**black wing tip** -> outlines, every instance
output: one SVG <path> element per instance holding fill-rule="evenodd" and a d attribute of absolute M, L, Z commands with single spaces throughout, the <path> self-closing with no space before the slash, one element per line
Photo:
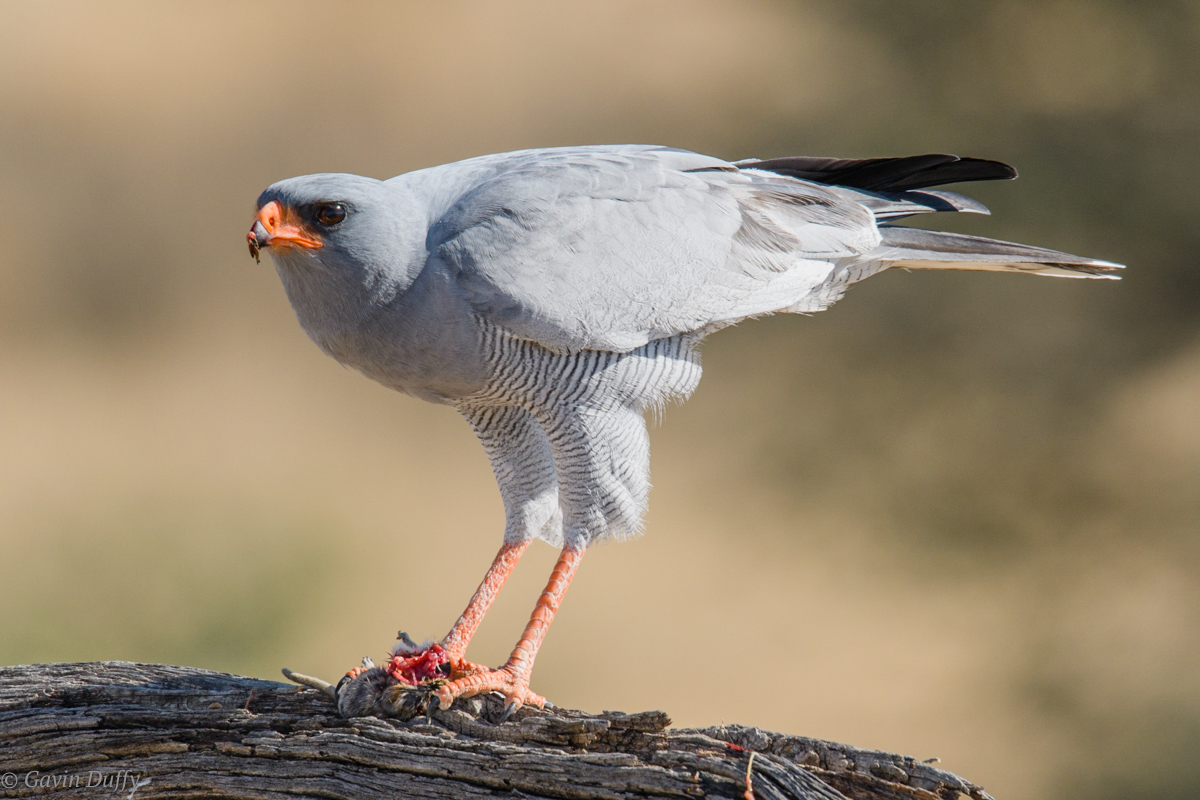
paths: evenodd
<path fill-rule="evenodd" d="M 964 164 L 969 164 L 979 169 L 980 173 L 985 173 L 989 176 L 971 178 L 972 181 L 991 180 L 1013 180 L 1020 176 L 1017 169 L 1011 165 L 1001 161 L 971 157 L 957 157 L 957 163 Z"/>
<path fill-rule="evenodd" d="M 734 163 L 738 168 L 764 170 L 791 177 L 820 183 L 881 192 L 896 192 L 933 187 L 952 183 L 1015 179 L 1018 174 L 1014 167 L 999 161 L 939 153 L 913 156 L 861 159 L 846 159 L 811 157 L 790 157 L 762 160 L 747 160 Z"/>

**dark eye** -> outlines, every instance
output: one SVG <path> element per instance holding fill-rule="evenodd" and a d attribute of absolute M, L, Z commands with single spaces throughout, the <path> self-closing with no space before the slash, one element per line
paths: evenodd
<path fill-rule="evenodd" d="M 344 220 L 347 214 L 346 207 L 340 203 L 327 203 L 319 206 L 316 214 L 316 218 L 319 223 L 326 226 L 332 226 L 337 224 Z"/>

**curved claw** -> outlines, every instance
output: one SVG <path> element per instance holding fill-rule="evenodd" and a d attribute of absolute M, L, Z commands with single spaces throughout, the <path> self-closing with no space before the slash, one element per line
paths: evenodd
<path fill-rule="evenodd" d="M 432 693 L 426 698 L 424 711 L 426 717 L 431 723 L 434 719 L 434 715 L 435 711 L 441 710 L 441 701 L 436 693 Z"/>
<path fill-rule="evenodd" d="M 500 692 L 506 699 L 504 719 L 508 719 L 518 708 L 525 704 L 531 704 L 543 709 L 546 705 L 546 699 L 528 689 L 528 676 L 509 667 L 498 668 L 471 673 L 450 681 L 438 689 L 437 695 L 441 709 L 448 709 L 458 697 L 469 697 L 489 692 Z"/>
<path fill-rule="evenodd" d="M 514 712 L 520 708 L 522 704 L 520 700 L 515 697 L 507 699 L 504 710 L 499 720 L 499 724 L 509 721 L 508 720 Z"/>

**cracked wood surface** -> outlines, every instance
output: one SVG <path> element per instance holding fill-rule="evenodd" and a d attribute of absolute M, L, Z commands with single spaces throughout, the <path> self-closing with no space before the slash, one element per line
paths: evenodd
<path fill-rule="evenodd" d="M 736 725 L 675 730 L 664 712 L 590 714 L 576 710 L 523 708 L 501 725 L 502 701 L 492 695 L 459 701 L 450 709 L 417 716 L 342 718 L 329 698 L 313 689 L 185 667 L 117 662 L 0 667 L 0 797 L 163 797 L 248 798 L 445 798 L 512 797 L 598 799 L 633 798 L 746 798 L 747 770 L 753 753 L 752 782 L 755 800 L 953 800 L 961 796 L 990 800 L 983 790 L 957 776 L 909 757 Z"/>

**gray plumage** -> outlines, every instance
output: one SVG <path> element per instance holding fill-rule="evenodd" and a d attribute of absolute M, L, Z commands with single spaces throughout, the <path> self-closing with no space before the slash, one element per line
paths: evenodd
<path fill-rule="evenodd" d="M 820 311 L 839 299 L 848 285 L 889 267 L 1002 270 L 1088 277 L 1105 276 L 1120 266 L 1035 247 L 888 225 L 912 214 L 947 211 L 988 213 L 980 203 L 958 194 L 928 187 L 947 182 L 1015 177 L 1005 164 L 943 155 L 857 161 L 801 158 L 735 162 L 651 145 L 532 150 L 482 157 L 379 181 L 351 175 L 313 175 L 277 182 L 259 197 L 259 208 L 276 201 L 320 244 L 273 248 L 277 270 L 304 330 L 331 356 L 391 388 L 457 408 L 475 429 L 490 459 L 506 506 L 508 542 L 535 538 L 573 546 L 638 532 L 649 488 L 649 451 L 643 412 L 693 391 L 701 375 L 696 346 L 707 334 L 756 314 Z M 333 225 L 317 222 L 316 211 L 336 202 L 347 213 Z M 250 249 L 269 241 L 257 222 Z"/>

